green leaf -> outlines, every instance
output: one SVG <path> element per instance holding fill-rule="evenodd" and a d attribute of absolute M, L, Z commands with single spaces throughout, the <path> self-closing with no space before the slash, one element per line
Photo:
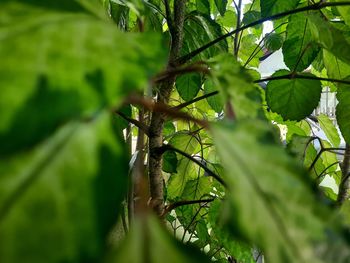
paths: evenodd
<path fill-rule="evenodd" d="M 224 105 L 221 97 L 220 94 L 218 94 L 207 98 L 207 101 L 210 106 L 215 112 L 220 113 L 224 110 L 223 109 Z M 204 94 L 207 94 L 213 92 L 217 90 L 212 80 L 208 79 L 204 82 L 203 88 L 204 86 Z"/>
<path fill-rule="evenodd" d="M 221 16 L 224 16 L 225 12 L 226 12 L 227 0 L 215 0 L 215 3 L 218 10 Z"/>
<path fill-rule="evenodd" d="M 117 141 L 112 128 L 109 116 L 104 113 L 90 121 L 67 123 L 48 139 L 33 149 L 12 157 L 0 158 L 0 234 L 2 239 L 8 241 L 0 243 L 0 261 L 9 263 L 26 262 L 97 262 L 103 254 L 105 246 L 106 236 L 117 220 L 119 206 L 124 197 L 127 182 L 128 164 L 124 150 Z"/>
<path fill-rule="evenodd" d="M 319 102 L 322 89 L 320 80 L 298 79 L 280 79 L 278 80 L 272 80 L 267 84 L 266 95 L 267 102 L 272 111 L 276 112 L 282 116 L 284 120 L 301 120 L 310 115 L 317 106 Z M 291 74 L 291 72 L 284 70 L 279 70 L 272 75 L 272 77 L 277 77 Z M 313 75 L 309 73 L 305 73 L 302 75 L 313 77 Z"/>
<path fill-rule="evenodd" d="M 247 70 L 240 65 L 232 55 L 226 54 L 222 54 L 210 60 L 209 63 L 211 67 L 211 75 L 213 82 L 220 92 L 220 94 L 225 101 L 225 102 L 230 101 L 232 105 L 235 114 L 237 118 L 253 118 L 259 116 L 261 109 L 261 96 L 258 88 L 254 86 L 251 71 Z"/>
<path fill-rule="evenodd" d="M 225 179 L 231 194 L 227 197 L 230 205 L 224 210 L 221 217 L 223 225 L 227 225 L 229 230 L 238 236 L 255 244 L 262 249 L 267 261 L 272 262 L 315 262 L 315 255 L 313 249 L 313 241 L 323 239 L 323 222 L 315 212 L 317 204 L 311 192 L 310 182 L 307 183 L 307 175 L 285 152 L 283 148 L 274 143 L 273 135 L 270 126 L 264 122 L 254 120 L 228 126 L 219 125 L 212 127 L 213 136 L 225 170 Z"/>
<path fill-rule="evenodd" d="M 290 70 L 302 71 L 309 67 L 309 66 L 313 61 L 316 57 L 320 49 L 317 43 L 314 42 L 312 37 L 309 18 L 303 13 L 298 13 L 290 16 L 287 28 L 286 39 L 283 45 L 282 49 L 283 53 L 284 61 Z"/>
<path fill-rule="evenodd" d="M 349 75 L 350 73 L 350 64 L 348 64 L 339 59 L 331 53 L 328 51 L 324 49 L 323 52 L 323 60 L 326 68 L 328 77 L 336 79 L 343 79 Z"/>
<path fill-rule="evenodd" d="M 275 51 L 279 50 L 282 46 L 284 39 L 282 35 L 280 34 L 274 33 L 272 33 L 268 35 L 265 40 L 265 44 L 266 48 L 270 51 Z"/>
<path fill-rule="evenodd" d="M 251 10 L 245 13 L 242 21 L 244 25 L 247 25 L 256 21 L 260 19 L 261 17 L 261 13 L 257 11 L 253 10 Z M 263 26 L 259 25 L 256 25 L 255 28 L 260 28 Z"/>
<path fill-rule="evenodd" d="M 136 263 L 165 263 L 163 262 L 172 263 L 207 263 L 211 262 L 207 257 L 194 247 L 185 245 L 171 236 L 163 226 L 159 223 L 157 219 L 152 216 L 148 216 L 140 219 L 136 219 L 134 225 L 133 225 L 129 234 L 120 248 L 110 253 L 105 262 L 117 263 L 121 262 Z"/>
<path fill-rule="evenodd" d="M 309 16 L 310 26 L 311 32 L 314 39 L 316 41 L 324 48 L 330 52 L 335 56 L 346 63 L 350 65 L 350 29 L 346 27 L 345 29 L 340 29 L 333 26 L 330 22 L 326 21 L 321 17 L 317 14 L 310 14 Z"/>
<path fill-rule="evenodd" d="M 177 171 L 177 166 L 178 162 L 177 157 L 175 152 L 171 151 L 168 151 L 163 154 L 163 171 L 169 173 L 176 173 Z"/>
<path fill-rule="evenodd" d="M 202 176 L 195 179 L 195 180 L 188 180 L 181 195 L 178 199 L 181 200 L 195 200 L 206 199 L 211 198 L 209 194 L 212 189 L 212 178 L 206 176 Z M 193 232 L 195 229 L 195 224 L 192 225 L 193 221 L 201 218 L 207 212 L 205 208 L 204 210 L 202 205 L 206 203 L 199 204 L 194 204 L 183 206 L 176 208 L 176 213 L 181 224 L 185 226 L 191 226 L 188 231 Z"/>
<path fill-rule="evenodd" d="M 350 85 L 342 84 L 343 85 L 339 85 L 337 95 L 338 104 L 336 108 L 336 114 L 337 122 L 339 126 L 341 132 L 345 140 L 349 145 L 350 141 L 350 121 L 349 123 L 350 117 Z M 350 80 L 350 78 L 347 78 L 347 80 Z"/>
<path fill-rule="evenodd" d="M 282 0 L 260 0 L 260 4 L 262 17 L 268 17 L 275 14 L 291 10 L 297 7 L 298 4 L 300 0 L 290 0 L 286 1 Z"/>
<path fill-rule="evenodd" d="M 326 151 L 322 153 L 322 160 L 325 168 L 327 168 L 327 174 L 330 174 L 332 177 L 332 172 L 334 172 L 338 169 L 338 165 L 334 165 L 339 162 L 338 161 L 336 153 L 328 151 Z M 322 140 L 323 146 L 326 148 L 331 148 L 332 146 L 328 141 Z"/>
<path fill-rule="evenodd" d="M 212 230 L 210 234 L 212 239 L 216 239 L 220 247 L 223 246 L 230 254 L 232 256 L 239 262 L 252 263 L 256 262 L 254 259 L 252 252 L 252 248 L 243 242 L 239 241 L 234 237 L 227 231 L 226 231 L 225 227 L 221 225 L 222 221 L 221 215 L 226 207 L 220 201 L 216 200 L 210 204 L 209 215 L 208 220 L 210 224 Z"/>
<path fill-rule="evenodd" d="M 237 23 L 237 16 L 235 12 L 231 10 L 228 10 L 224 13 L 226 14 L 222 17 L 218 17 L 216 20 L 218 23 L 224 27 L 229 28 L 235 28 Z"/>
<path fill-rule="evenodd" d="M 348 5 L 346 6 L 337 6 L 337 9 L 340 14 L 344 20 L 345 24 L 349 26 L 350 26 L 350 6 Z M 333 0 L 330 2 L 343 2 L 340 0 Z"/>
<path fill-rule="evenodd" d="M 188 14 L 184 24 L 184 41 L 181 53 L 183 56 L 199 48 L 222 35 L 222 30 L 219 24 L 214 21 L 210 16 L 198 13 L 199 12 L 192 12 Z M 219 43 L 207 49 L 200 54 L 196 56 L 193 60 L 207 59 L 223 52 L 227 52 L 228 46 L 226 40 L 224 40 Z"/>
<path fill-rule="evenodd" d="M 118 31 L 113 24 L 98 19 L 94 16 L 89 15 L 55 11 L 23 4 L 13 1 L 0 3 L 0 7 L 4 12 L 8 11 L 8 17 L 0 22 L 0 55 L 1 59 L 0 68 L 0 84 L 1 88 L 0 105 L 1 118 L 0 129 L 0 155 L 9 154 L 32 146 L 48 136 L 60 125 L 72 119 L 90 117 L 105 106 L 118 106 L 124 96 L 133 90 L 146 86 L 149 78 L 162 67 L 162 62 L 165 57 L 164 51 L 160 49 L 160 38 L 155 35 L 142 35 L 124 34 Z M 21 16 L 20 23 L 12 23 L 17 14 Z"/>
<path fill-rule="evenodd" d="M 240 49 L 238 55 L 240 59 L 246 63 L 248 63 L 249 66 L 257 68 L 259 67 L 260 62 L 259 58 L 263 56 L 264 54 L 261 47 L 257 44 L 255 43 L 259 40 L 258 39 L 255 34 L 250 34 L 243 36 L 241 40 Z"/>
<path fill-rule="evenodd" d="M 324 132 L 331 143 L 334 147 L 339 147 L 340 143 L 340 138 L 337 130 L 332 121 L 331 121 L 327 115 L 321 114 L 317 117 L 321 128 Z"/>
<path fill-rule="evenodd" d="M 209 0 L 196 0 L 196 6 L 198 11 L 207 15 L 210 15 L 210 5 Z"/>
<path fill-rule="evenodd" d="M 178 165 L 176 169 L 177 173 L 172 174 L 169 179 L 167 193 L 168 191 L 168 198 L 172 200 L 177 197 L 181 196 L 187 182 L 190 180 L 196 179 L 198 176 L 200 171 L 198 165 L 193 163 L 192 161 L 181 155 L 177 154 Z M 170 139 L 169 144 L 176 148 L 181 150 L 191 155 L 197 152 L 199 147 L 199 143 L 197 139 L 193 136 L 183 132 L 179 132 Z"/>
<path fill-rule="evenodd" d="M 189 101 L 196 97 L 196 96 L 200 89 L 201 85 L 201 78 L 200 74 L 196 73 L 192 73 L 190 74 L 186 74 L 181 76 L 176 79 L 176 88 L 178 92 L 182 99 L 186 100 L 184 101 Z"/>
<path fill-rule="evenodd" d="M 168 122 L 165 122 L 163 132 L 164 136 L 169 136 L 173 135 L 176 131 L 176 129 L 174 123 L 170 121 L 166 121 Z"/>

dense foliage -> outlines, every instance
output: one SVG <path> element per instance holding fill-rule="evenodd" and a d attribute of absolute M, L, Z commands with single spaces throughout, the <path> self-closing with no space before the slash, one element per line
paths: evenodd
<path fill-rule="evenodd" d="M 350 262 L 350 208 L 349 203 L 350 179 L 350 1 L 260 0 L 61 0 L 0 0 L 0 262 L 8 263 L 95 262 L 141 263 L 186 262 L 260 262 L 263 258 L 267 262 Z M 326 87 L 337 95 L 336 124 L 326 115 L 312 115 Z M 278 70 L 269 76 L 261 76 L 257 69 L 270 55 L 281 51 L 286 68 Z M 322 139 L 313 133 L 315 122 L 326 136 Z M 266 33 L 262 24 L 267 21 L 272 21 L 273 30 Z M 335 182 L 333 189 L 323 178 Z"/>

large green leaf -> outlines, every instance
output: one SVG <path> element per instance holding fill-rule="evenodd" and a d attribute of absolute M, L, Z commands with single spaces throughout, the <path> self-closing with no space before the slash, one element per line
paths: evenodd
<path fill-rule="evenodd" d="M 311 32 L 309 18 L 302 13 L 298 13 L 300 14 L 295 14 L 290 17 L 288 22 L 286 38 L 285 42 L 283 44 L 283 53 L 284 61 L 290 70 L 302 71 L 306 69 L 312 62 L 316 57 L 320 49 L 317 43 L 314 42 Z"/>
<path fill-rule="evenodd" d="M 331 121 L 327 115 L 322 114 L 318 116 L 317 117 L 317 118 L 321 128 L 324 132 L 331 143 L 334 147 L 338 147 L 340 143 L 340 138 L 337 130 L 332 121 Z"/>
<path fill-rule="evenodd" d="M 144 87 L 149 77 L 162 67 L 162 62 L 165 51 L 161 51 L 159 38 L 153 35 L 128 35 L 120 33 L 113 24 L 98 19 L 94 16 L 81 13 L 61 12 L 39 6 L 29 5 L 6 1 L 1 3 L 0 8 L 8 15 L 0 21 L 0 84 L 1 88 L 0 105 L 1 118 L 0 129 L 0 155 L 12 153 L 20 149 L 30 147 L 53 132 L 60 125 L 70 119 L 91 116 L 104 106 L 116 106 L 126 94 L 136 88 Z M 156 63 L 155 58 L 160 58 Z"/>
<path fill-rule="evenodd" d="M 166 262 L 171 263 L 207 263 L 211 262 L 207 257 L 194 247 L 185 245 L 170 235 L 153 216 L 144 217 L 136 219 L 129 234 L 124 242 L 119 249 L 110 253 L 105 262 L 112 263 L 162 263 Z"/>
<path fill-rule="evenodd" d="M 339 127 L 342 134 L 344 138 L 347 143 L 350 143 L 350 121 L 349 123 L 350 117 L 350 85 L 343 84 L 338 87 L 337 98 L 338 102 L 339 102 L 336 108 L 336 116 Z M 350 77 L 346 79 L 350 80 Z"/>
<path fill-rule="evenodd" d="M 176 79 L 176 89 L 183 100 L 188 101 L 192 100 L 196 96 L 199 91 L 201 87 L 201 78 L 200 74 L 196 73 L 192 73 L 190 74 L 186 74 L 181 76 Z"/>
<path fill-rule="evenodd" d="M 318 42 L 322 47 L 326 49 L 330 52 L 335 56 L 350 65 L 350 51 L 349 53 L 350 45 L 350 30 L 347 26 L 341 29 L 334 26 L 328 21 L 325 20 L 317 14 L 311 14 L 308 16 L 310 23 L 310 27 L 314 40 Z"/>
<path fill-rule="evenodd" d="M 262 17 L 268 17 L 272 15 L 294 9 L 298 4 L 300 0 L 260 0 L 260 4 Z"/>
<path fill-rule="evenodd" d="M 128 163 L 124 151 L 117 141 L 112 128 L 109 116 L 104 113 L 89 121 L 83 122 L 76 121 L 68 123 L 47 140 L 30 151 L 12 157 L 0 159 L 0 232 L 1 238 L 4 242 L 0 242 L 0 261 L 9 263 L 26 262 L 30 263 L 51 262 L 97 262 L 102 256 L 107 234 L 117 219 L 119 205 L 125 194 L 128 170 Z"/>
<path fill-rule="evenodd" d="M 311 114 L 318 104 L 320 99 L 322 89 L 321 82 L 317 80 L 301 79 L 281 79 L 269 81 L 267 85 L 266 96 L 267 102 L 272 111 L 276 112 L 282 116 L 286 120 L 301 120 Z M 273 74 L 273 77 L 277 77 L 290 74 L 291 72 L 284 70 L 279 70 Z M 314 75 L 307 73 L 303 75 L 312 77 Z"/>
<path fill-rule="evenodd" d="M 315 256 L 312 245 L 314 241 L 323 239 L 323 222 L 315 213 L 317 205 L 311 191 L 305 172 L 285 152 L 283 148 L 275 144 L 271 128 L 267 123 L 258 121 L 250 121 L 228 126 L 220 125 L 212 127 L 212 133 L 226 173 L 225 180 L 231 193 L 228 198 L 229 205 L 222 212 L 221 220 L 223 225 L 227 224 L 237 236 L 249 241 L 262 249 L 267 261 L 272 262 L 318 262 Z"/>

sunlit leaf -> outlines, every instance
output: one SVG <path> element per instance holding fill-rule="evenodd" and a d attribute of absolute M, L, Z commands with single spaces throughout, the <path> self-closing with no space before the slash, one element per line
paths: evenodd
<path fill-rule="evenodd" d="M 340 143 L 340 138 L 337 130 L 333 123 L 329 118 L 329 117 L 323 114 L 320 114 L 317 118 L 319 122 L 321 128 L 325 133 L 327 137 L 334 147 L 338 147 Z"/>

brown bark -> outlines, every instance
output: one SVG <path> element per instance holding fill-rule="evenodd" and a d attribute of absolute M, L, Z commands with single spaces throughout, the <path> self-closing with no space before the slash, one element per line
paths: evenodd
<path fill-rule="evenodd" d="M 339 186 L 339 190 L 338 194 L 337 201 L 338 206 L 341 206 L 345 201 L 349 199 L 350 179 L 349 181 L 350 171 L 349 172 L 350 164 L 350 144 L 346 144 L 345 152 L 344 154 L 344 158 L 341 167 L 342 175 L 341 182 Z"/>
<path fill-rule="evenodd" d="M 163 137 L 162 135 L 165 118 L 164 114 L 157 112 L 153 112 L 149 129 L 149 183 L 151 199 L 150 203 L 157 215 L 162 216 L 164 209 L 164 201 L 163 197 L 164 193 L 163 185 L 162 164 L 162 152 L 159 150 L 163 144 Z M 186 0 L 176 0 L 174 3 L 174 17 L 173 21 L 170 16 L 166 20 L 174 22 L 168 27 L 171 34 L 171 44 L 168 64 L 168 68 L 170 70 L 176 66 L 174 62 L 179 56 L 183 40 L 183 29 L 185 13 L 185 8 Z M 171 77 L 160 84 L 158 94 L 157 102 L 168 104 L 171 92 L 173 88 L 175 80 L 175 77 Z M 172 15 L 167 12 L 168 16 Z"/>

